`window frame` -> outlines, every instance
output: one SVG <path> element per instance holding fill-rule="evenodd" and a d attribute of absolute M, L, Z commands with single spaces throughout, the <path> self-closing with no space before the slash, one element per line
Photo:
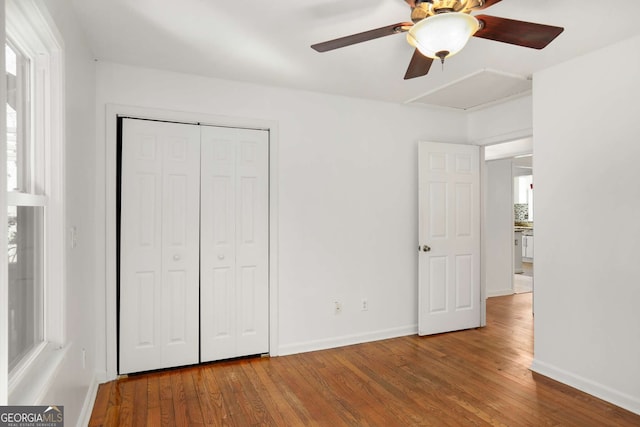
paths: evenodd
<path fill-rule="evenodd" d="M 21 120 L 16 128 L 16 142 L 18 145 L 18 136 L 25 140 L 31 140 L 31 130 L 30 126 L 31 120 L 31 98 L 29 95 L 31 92 L 31 67 L 28 58 L 26 61 L 21 58 L 27 57 L 7 35 L 5 42 L 16 54 L 17 59 L 16 64 L 16 89 L 20 91 L 22 96 L 16 96 L 16 113 L 26 116 L 26 120 Z M 25 162 L 24 159 L 29 158 L 33 148 L 20 143 L 17 147 L 17 156 L 19 161 L 23 161 L 20 169 L 16 178 L 18 187 L 13 189 L 7 189 L 8 192 L 18 192 L 33 193 L 34 189 L 32 184 L 34 179 L 32 172 L 33 161 Z M 6 126 L 8 135 L 9 124 L 7 120 Z"/>
<path fill-rule="evenodd" d="M 5 5 L 5 39 L 27 56 L 31 62 L 30 84 L 31 94 L 31 124 L 30 133 L 34 143 L 34 157 L 32 161 L 40 166 L 31 171 L 33 183 L 43 183 L 42 187 L 32 185 L 30 193 L 6 192 L 6 181 L 2 188 L 5 193 L 5 205 L 45 206 L 44 241 L 45 256 L 43 269 L 44 283 L 43 343 L 22 360 L 9 375 L 7 362 L 0 363 L 7 376 L 7 398 L 9 403 L 33 404 L 41 399 L 67 347 L 65 328 L 65 280 L 66 276 L 65 259 L 65 247 L 64 134 L 64 45 L 52 19 L 34 0 L 6 0 Z M 7 289 L 7 268 L 2 269 L 3 296 Z M 0 311 L 0 315 L 7 316 L 7 302 L 2 302 L 5 307 Z M 6 229 L 7 214 L 5 206 L 2 220 Z M 6 122 L 4 134 L 6 146 Z M 4 250 L 6 255 L 7 246 L 5 241 Z M 0 405 L 2 400 L 0 390 Z"/>

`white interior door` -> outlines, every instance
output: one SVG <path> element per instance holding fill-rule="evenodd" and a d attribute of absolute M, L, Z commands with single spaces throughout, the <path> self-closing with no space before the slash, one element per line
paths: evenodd
<path fill-rule="evenodd" d="M 480 271 L 480 197 L 479 150 L 477 146 L 424 142 L 419 144 L 419 335 L 426 335 L 471 328 L 480 326 L 481 318 Z"/>
<path fill-rule="evenodd" d="M 202 126 L 201 215 L 201 358 L 203 362 L 247 355 L 266 353 L 269 349 L 269 327 L 268 323 L 269 303 L 268 258 L 268 131 Z"/>
<path fill-rule="evenodd" d="M 120 284 L 120 346 L 119 373 L 129 373 L 197 363 L 199 331 L 198 316 L 200 150 L 200 131 L 199 126 L 132 119 L 123 119 L 122 162 Z"/>

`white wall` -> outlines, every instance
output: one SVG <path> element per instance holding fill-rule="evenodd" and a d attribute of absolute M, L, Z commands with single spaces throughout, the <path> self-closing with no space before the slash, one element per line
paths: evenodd
<path fill-rule="evenodd" d="M 484 244 L 484 271 L 485 295 L 488 297 L 511 294 L 513 290 L 512 286 L 513 274 L 513 240 L 512 161 L 508 159 L 487 161 L 484 170 L 484 209 L 485 213 Z M 486 158 L 499 159 L 531 151 L 531 137 L 533 133 L 532 116 L 532 97 L 528 95 L 507 102 L 471 112 L 466 116 L 467 128 L 467 138 L 471 143 L 483 146 L 495 146 L 484 153 Z"/>
<path fill-rule="evenodd" d="M 77 248 L 71 249 L 67 244 L 66 257 L 66 337 L 70 347 L 55 379 L 42 403 L 47 404 L 55 403 L 65 405 L 65 422 L 73 426 L 81 415 L 82 406 L 89 390 L 97 384 L 94 380 L 95 364 L 95 278 L 94 266 L 96 241 L 102 238 L 94 234 L 95 226 L 94 196 L 95 186 L 95 64 L 91 53 L 84 42 L 85 37 L 78 25 L 75 13 L 68 2 L 49 0 L 42 2 L 54 20 L 64 40 L 65 56 L 65 116 L 66 212 L 67 231 L 72 225 L 77 227 Z M 82 348 L 86 351 L 86 367 L 82 368 Z"/>
<path fill-rule="evenodd" d="M 533 131 L 532 120 L 532 99 L 530 94 L 507 102 L 468 113 L 467 120 L 467 124 L 468 140 L 472 143 L 479 145 L 485 145 L 513 141 L 532 136 Z"/>
<path fill-rule="evenodd" d="M 484 252 L 486 292 L 487 297 L 513 294 L 513 193 L 512 162 L 510 158 L 485 162 L 485 248 Z"/>
<path fill-rule="evenodd" d="M 279 190 L 279 355 L 385 337 L 410 334 L 417 331 L 417 144 L 419 140 L 466 142 L 466 128 L 460 124 L 464 114 L 420 109 L 399 105 L 252 85 L 107 63 L 98 63 L 98 143 L 105 144 L 105 105 L 110 103 L 212 115 L 273 121 L 278 123 L 278 182 L 273 183 Z M 105 208 L 105 151 L 97 154 L 103 164 L 98 167 L 97 197 L 101 213 Z M 334 315 L 334 300 L 342 301 L 342 314 Z M 360 311 L 361 298 L 368 298 L 369 311 Z M 104 233 L 105 217 L 101 217 L 97 233 Z M 98 277 L 105 277 L 104 262 L 97 270 Z M 105 327 L 102 323 L 100 333 L 104 341 Z M 115 283 L 102 283 L 112 288 Z M 116 352 L 111 347 L 104 352 Z"/>
<path fill-rule="evenodd" d="M 522 155 L 531 154 L 533 150 L 533 137 L 528 137 L 526 138 L 495 144 L 485 146 L 485 161 L 511 158 Z"/>
<path fill-rule="evenodd" d="M 536 227 L 535 354 L 533 369 L 640 414 L 640 283 L 638 265 L 640 257 L 640 184 L 640 142 L 640 122 L 637 111 L 640 88 L 638 81 L 640 73 L 640 36 L 535 74 L 533 103 L 536 201 Z"/>

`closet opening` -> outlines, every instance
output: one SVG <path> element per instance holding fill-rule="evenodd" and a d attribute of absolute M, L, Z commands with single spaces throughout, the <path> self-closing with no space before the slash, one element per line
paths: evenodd
<path fill-rule="evenodd" d="M 117 342 L 116 363 L 117 374 L 125 374 L 181 366 L 258 354 L 269 353 L 269 227 L 269 130 L 263 130 L 123 117 L 117 117 L 116 170 L 116 313 Z"/>

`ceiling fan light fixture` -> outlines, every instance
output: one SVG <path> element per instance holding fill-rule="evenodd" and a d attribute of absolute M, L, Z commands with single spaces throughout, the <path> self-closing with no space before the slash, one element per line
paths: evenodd
<path fill-rule="evenodd" d="M 462 50 L 470 38 L 479 29 L 480 25 L 479 21 L 474 17 L 466 13 L 454 12 L 446 12 L 431 16 L 426 18 L 416 23 L 407 33 L 407 40 L 409 44 L 416 48 L 425 56 L 433 59 L 438 58 L 444 61 L 444 58 L 452 56 Z"/>

